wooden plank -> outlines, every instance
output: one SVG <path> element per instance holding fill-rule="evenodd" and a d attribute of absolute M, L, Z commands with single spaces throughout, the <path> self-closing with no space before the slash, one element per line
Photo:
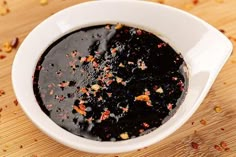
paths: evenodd
<path fill-rule="evenodd" d="M 14 104 L 15 97 L 13 91 L 11 81 L 11 67 L 16 51 L 16 50 L 8 54 L 0 51 L 0 55 L 6 55 L 5 59 L 0 60 L 0 88 L 7 94 L 0 96 L 0 106 L 1 110 L 0 115 L 0 156 L 14 157 L 23 156 L 29 157 L 38 156 L 49 156 L 75 157 L 79 156 L 84 157 L 112 157 L 116 156 L 123 157 L 152 157 L 161 156 L 159 157 L 174 156 L 206 156 L 211 157 L 215 156 L 236 157 L 236 91 L 236 54 L 235 49 L 233 54 L 223 68 L 205 100 L 195 114 L 178 130 L 173 134 L 161 142 L 144 149 L 132 152 L 120 154 L 106 155 L 90 154 L 71 149 L 56 142 L 44 134 L 35 127 L 25 115 L 19 106 Z M 31 1 L 7 0 L 7 5 L 11 12 L 4 16 L 0 16 L 0 45 L 9 40 L 15 37 L 19 37 L 21 42 L 33 28 L 45 19 L 54 13 L 64 8 L 86 1 L 87 0 L 49 0 L 47 5 L 41 6 L 38 0 Z M 225 34 L 230 37 L 235 47 L 236 45 L 236 0 L 199 0 L 196 5 L 192 4 L 194 0 L 164 0 L 165 4 L 185 10 L 205 20 L 216 28 L 225 30 Z M 219 145 L 221 141 L 226 141 L 231 151 L 217 151 L 213 145 Z M 222 112 L 217 114 L 214 110 L 215 105 L 222 106 Z M 199 149 L 193 149 L 190 142 L 195 142 L 199 144 Z M 204 126 L 199 121 L 203 119 L 208 123 Z M 3 0 L 0 0 L 1 7 L 3 4 Z M 160 0 L 150 0 L 156 2 L 160 2 Z"/>

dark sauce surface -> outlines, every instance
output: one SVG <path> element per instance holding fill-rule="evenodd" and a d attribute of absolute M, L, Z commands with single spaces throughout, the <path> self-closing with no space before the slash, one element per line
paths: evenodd
<path fill-rule="evenodd" d="M 157 128 L 161 125 L 173 114 L 175 109 L 180 105 L 186 93 L 188 81 L 184 69 L 186 65 L 181 55 L 177 53 L 169 45 L 153 34 L 140 29 L 119 25 L 106 25 L 84 28 L 71 33 L 59 39 L 48 48 L 41 57 L 37 65 L 33 81 L 34 92 L 37 100 L 42 110 L 58 125 L 72 133 L 89 139 L 103 141 L 115 141 L 124 140 L 140 136 L 149 132 Z"/>

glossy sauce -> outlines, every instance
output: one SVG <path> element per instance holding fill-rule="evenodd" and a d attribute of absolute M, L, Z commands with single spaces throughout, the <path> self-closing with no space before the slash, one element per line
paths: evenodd
<path fill-rule="evenodd" d="M 172 47 L 153 34 L 137 28 L 119 25 L 106 25 L 84 28 L 66 35 L 54 42 L 43 54 L 37 64 L 33 81 L 33 84 L 35 96 L 42 110 L 58 125 L 72 133 L 89 139 L 103 141 L 113 141 L 124 140 L 140 136 L 154 130 L 164 123 L 172 115 L 183 100 L 186 94 L 188 82 L 186 75 L 186 65 L 181 55 L 176 52 Z"/>

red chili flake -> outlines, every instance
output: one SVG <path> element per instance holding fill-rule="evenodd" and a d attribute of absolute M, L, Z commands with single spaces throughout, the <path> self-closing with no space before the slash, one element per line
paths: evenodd
<path fill-rule="evenodd" d="M 0 55 L 0 59 L 2 59 L 6 58 L 6 55 Z"/>
<path fill-rule="evenodd" d="M 115 27 L 116 30 L 118 30 L 122 28 L 124 26 L 122 24 L 118 23 Z"/>
<path fill-rule="evenodd" d="M 2 110 L 4 109 L 0 108 L 0 112 L 2 112 Z"/>
<path fill-rule="evenodd" d="M 223 140 L 220 144 L 221 147 L 225 149 L 226 147 L 227 149 L 227 143 L 224 141 Z"/>
<path fill-rule="evenodd" d="M 203 125 L 206 125 L 208 123 L 203 119 L 201 121 L 200 119 L 200 123 Z"/>
<path fill-rule="evenodd" d="M 86 111 L 84 110 L 82 110 L 76 106 L 73 106 L 74 111 L 75 110 L 82 115 L 86 116 Z"/>
<path fill-rule="evenodd" d="M 122 107 L 123 112 L 128 112 L 128 107 Z"/>
<path fill-rule="evenodd" d="M 159 48 L 164 47 L 168 44 L 164 43 L 159 43 L 157 46 Z"/>
<path fill-rule="evenodd" d="M 20 149 L 24 148 L 23 147 L 23 145 L 20 145 Z"/>
<path fill-rule="evenodd" d="M 86 62 L 92 62 L 94 59 L 95 58 L 91 55 L 89 55 L 86 60 Z"/>
<path fill-rule="evenodd" d="M 111 97 L 112 95 L 112 93 L 107 93 L 108 97 Z"/>
<path fill-rule="evenodd" d="M 50 90 L 49 94 L 52 95 L 53 95 L 54 91 L 55 90 Z"/>
<path fill-rule="evenodd" d="M 87 93 L 87 89 L 84 87 L 79 90 L 83 93 Z"/>
<path fill-rule="evenodd" d="M 78 53 L 77 50 L 75 50 L 71 52 L 71 55 L 73 58 L 77 56 Z"/>
<path fill-rule="evenodd" d="M 119 67 L 125 68 L 123 67 L 125 67 L 122 62 L 121 64 L 120 62 Z"/>
<path fill-rule="evenodd" d="M 183 91 L 184 89 L 184 84 L 181 79 L 177 84 L 180 88 L 180 91 Z"/>
<path fill-rule="evenodd" d="M 86 62 L 87 58 L 86 57 L 82 57 L 80 60 L 80 62 Z"/>
<path fill-rule="evenodd" d="M 135 96 L 135 101 L 144 101 L 149 102 L 150 101 L 150 97 L 147 95 L 140 95 L 136 97 Z"/>
<path fill-rule="evenodd" d="M 193 149 L 198 149 L 199 148 L 199 144 L 198 144 L 195 142 L 191 142 L 191 145 Z"/>
<path fill-rule="evenodd" d="M 144 129 L 140 129 L 139 131 L 140 133 L 144 132 Z"/>
<path fill-rule="evenodd" d="M 12 48 L 16 48 L 17 47 L 19 42 L 19 38 L 18 37 L 14 37 L 16 38 L 13 38 L 10 44 Z"/>
<path fill-rule="evenodd" d="M 79 104 L 79 108 L 83 111 L 87 110 L 86 109 L 86 106 L 83 104 Z"/>
<path fill-rule="evenodd" d="M 225 30 L 221 29 L 219 29 L 220 32 L 224 34 L 225 32 Z"/>
<path fill-rule="evenodd" d="M 110 25 L 106 25 L 105 28 L 109 30 L 110 29 Z"/>
<path fill-rule="evenodd" d="M 222 128 L 220 129 L 223 131 L 226 129 Z"/>
<path fill-rule="evenodd" d="M 93 61 L 92 65 L 93 63 L 93 67 L 97 68 L 98 67 L 98 63 L 95 61 Z"/>
<path fill-rule="evenodd" d="M 114 81 L 112 80 L 108 80 L 106 83 L 107 87 L 108 86 Z"/>
<path fill-rule="evenodd" d="M 194 125 L 194 122 L 190 123 L 193 125 Z"/>
<path fill-rule="evenodd" d="M 136 31 L 137 35 L 142 35 L 142 30 L 139 29 Z"/>
<path fill-rule="evenodd" d="M 5 149 L 3 149 L 3 152 L 7 152 L 7 150 Z"/>
<path fill-rule="evenodd" d="M 150 95 L 151 94 L 149 90 L 147 89 L 146 88 L 144 94 L 146 95 Z"/>
<path fill-rule="evenodd" d="M 122 81 L 121 83 L 124 87 L 125 86 L 127 85 L 126 81 Z"/>
<path fill-rule="evenodd" d="M 16 107 L 18 104 L 18 102 L 16 98 L 13 102 L 15 105 Z"/>
<path fill-rule="evenodd" d="M 0 90 L 0 96 L 5 95 L 5 91 L 4 90 Z"/>
<path fill-rule="evenodd" d="M 230 150 L 230 148 L 225 148 L 224 150 L 227 152 L 231 151 Z"/>
<path fill-rule="evenodd" d="M 168 110 L 171 111 L 173 107 L 173 104 L 169 103 L 167 106 Z"/>
<path fill-rule="evenodd" d="M 66 98 L 62 95 L 60 96 L 58 96 L 57 94 L 56 98 L 57 100 L 62 101 Z"/>
<path fill-rule="evenodd" d="M 148 106 L 152 106 L 152 105 L 151 101 L 147 101 L 149 102 L 146 102 L 147 107 Z"/>
<path fill-rule="evenodd" d="M 222 149 L 219 145 L 215 145 L 214 148 L 218 151 L 222 151 Z"/>
<path fill-rule="evenodd" d="M 45 106 L 47 107 L 46 108 L 49 110 L 51 110 L 53 108 L 53 104 L 49 104 Z"/>
<path fill-rule="evenodd" d="M 147 128 L 150 126 L 148 123 L 144 122 L 143 125 L 146 129 Z"/>
<path fill-rule="evenodd" d="M 192 1 L 194 5 L 197 5 L 199 1 L 198 0 L 194 0 Z"/>
<path fill-rule="evenodd" d="M 107 75 L 106 73 L 106 78 L 110 78 L 114 76 L 113 75 L 112 73 L 108 73 Z"/>
<path fill-rule="evenodd" d="M 37 66 L 36 70 L 41 70 L 42 68 L 42 66 L 38 65 L 40 66 Z"/>
<path fill-rule="evenodd" d="M 39 140 L 35 139 L 33 140 L 36 142 Z"/>
<path fill-rule="evenodd" d="M 130 61 L 128 61 L 129 66 L 130 65 L 134 65 L 134 62 Z"/>
<path fill-rule="evenodd" d="M 103 112 L 100 118 L 100 120 L 104 120 L 108 118 L 109 118 L 110 114 L 110 112 L 111 111 L 107 110 Z"/>
<path fill-rule="evenodd" d="M 118 83 L 120 83 L 124 80 L 122 78 L 118 77 L 116 77 L 116 82 Z"/>
<path fill-rule="evenodd" d="M 117 48 L 112 48 L 111 51 L 111 53 L 116 53 L 117 52 Z"/>

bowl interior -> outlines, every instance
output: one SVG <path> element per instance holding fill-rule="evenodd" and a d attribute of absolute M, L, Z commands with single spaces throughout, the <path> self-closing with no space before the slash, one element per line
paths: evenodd
<path fill-rule="evenodd" d="M 16 96 L 26 114 L 41 130 L 54 139 L 70 147 L 84 151 L 96 153 L 114 153 L 130 151 L 144 147 L 157 142 L 163 139 L 172 133 L 182 125 L 183 125 L 199 106 L 215 79 L 217 75 L 229 56 L 232 49 L 232 45 L 220 32 L 201 20 L 191 15 L 179 10 L 167 6 L 141 1 L 99 1 L 89 2 L 74 6 L 59 12 L 47 19 L 35 28 L 26 38 L 19 49 L 14 61 L 12 72 L 12 80 Z M 125 141 L 113 142 L 101 142 L 88 140 L 77 136 L 70 133 L 58 126 L 45 115 L 41 110 L 35 99 L 32 86 L 32 78 L 37 61 L 46 48 L 57 39 L 74 30 L 88 26 L 111 23 L 115 24 L 118 22 L 131 26 L 138 27 L 156 34 L 172 45 L 176 50 L 182 54 L 189 67 L 189 86 L 188 93 L 184 101 L 172 118 L 156 130 L 144 136 Z M 211 58 L 211 63 L 208 62 Z"/>

